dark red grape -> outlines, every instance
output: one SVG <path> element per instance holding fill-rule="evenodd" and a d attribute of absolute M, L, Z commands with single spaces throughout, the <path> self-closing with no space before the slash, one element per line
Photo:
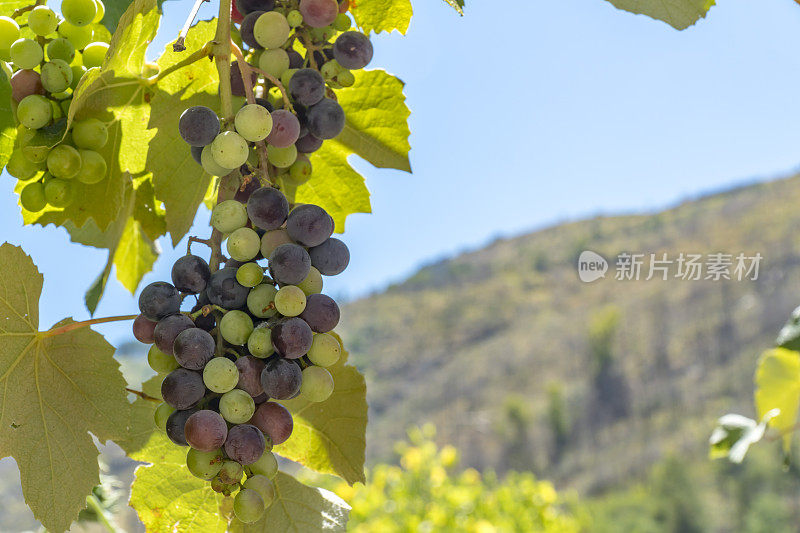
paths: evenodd
<path fill-rule="evenodd" d="M 278 228 L 286 221 L 289 211 L 289 203 L 283 193 L 276 189 L 271 187 L 263 187 L 252 193 L 247 203 L 247 213 L 254 226 L 264 230 L 273 230 Z"/>
<path fill-rule="evenodd" d="M 301 137 L 296 141 L 295 145 L 299 153 L 312 153 L 318 150 L 323 145 L 323 140 L 315 137 L 312 134 L 308 133 Z"/>
<path fill-rule="evenodd" d="M 202 370 L 208 361 L 213 358 L 216 346 L 214 339 L 207 331 L 196 327 L 192 327 L 183 331 L 175 337 L 174 346 L 174 355 L 179 364 L 183 367 L 192 370 Z"/>
<path fill-rule="evenodd" d="M 309 254 L 303 247 L 296 244 L 288 243 L 277 246 L 270 255 L 268 263 L 271 277 L 280 283 L 286 285 L 296 285 L 304 280 L 310 271 L 311 261 Z"/>
<path fill-rule="evenodd" d="M 297 207 L 290 212 L 287 220 L 286 229 L 289 236 L 295 241 L 303 246 L 312 247 L 320 245 L 332 235 L 334 230 L 334 224 L 332 219 L 328 213 L 320 207 L 312 204 L 305 204 Z"/>
<path fill-rule="evenodd" d="M 145 287 L 140 294 L 138 302 L 141 314 L 146 318 L 153 321 L 158 321 L 168 316 L 179 312 L 181 303 L 180 296 L 176 288 L 170 284 L 165 282 L 154 282 Z"/>
<path fill-rule="evenodd" d="M 148 319 L 142 315 L 138 315 L 134 321 L 132 326 L 134 337 L 139 341 L 146 344 L 152 344 L 154 341 L 154 332 L 157 322 Z"/>
<path fill-rule="evenodd" d="M 234 199 L 241 203 L 246 204 L 253 192 L 259 189 L 261 186 L 257 179 L 254 178 L 247 181 L 235 194 Z"/>
<path fill-rule="evenodd" d="M 206 292 L 211 303 L 229 310 L 238 309 L 245 305 L 250 290 L 238 283 L 235 278 L 237 269 L 233 267 L 226 267 L 212 274 Z"/>
<path fill-rule="evenodd" d="M 249 422 L 259 429 L 270 439 L 273 445 L 278 445 L 286 441 L 290 436 L 293 430 L 293 420 L 291 415 L 285 407 L 275 402 L 267 402 L 262 404 L 256 409 L 255 413 Z"/>
<path fill-rule="evenodd" d="M 267 143 L 279 148 L 285 148 L 296 142 L 300 134 L 300 123 L 297 117 L 288 110 L 279 109 L 272 112 L 273 126 L 271 131 L 266 140 Z"/>
<path fill-rule="evenodd" d="M 310 133 L 316 137 L 325 140 L 334 138 L 340 134 L 344 128 L 345 122 L 345 115 L 341 106 L 335 101 L 325 97 L 324 99 L 309 109 L 307 113 L 308 128 Z"/>
<path fill-rule="evenodd" d="M 226 454 L 232 459 L 243 465 L 248 465 L 257 461 L 262 455 L 266 447 L 266 442 L 264 436 L 259 428 L 250 424 L 241 424 L 231 428 L 228 432 L 227 440 L 224 445 Z"/>
<path fill-rule="evenodd" d="M 288 359 L 297 359 L 308 353 L 313 341 L 313 333 L 311 327 L 302 319 L 295 317 L 283 320 L 275 325 L 272 329 L 271 335 L 273 346 L 278 354 Z"/>
<path fill-rule="evenodd" d="M 311 264 L 322 274 L 328 276 L 336 275 L 344 271 L 349 264 L 350 256 L 348 248 L 341 240 L 334 238 L 330 238 L 320 245 L 309 249 L 309 253 L 311 260 Z"/>
<path fill-rule="evenodd" d="M 202 165 L 202 152 L 204 147 L 198 146 L 190 146 L 190 152 L 194 160 L 200 165 Z"/>
<path fill-rule="evenodd" d="M 174 443 L 181 446 L 188 446 L 185 435 L 185 424 L 189 417 L 197 411 L 197 409 L 190 409 L 188 410 L 179 410 L 174 412 L 168 417 L 166 425 L 166 432 L 169 439 Z"/>
<path fill-rule="evenodd" d="M 299 9 L 303 17 L 304 22 L 308 25 L 315 28 L 321 28 L 332 24 L 335 20 L 339 13 L 339 6 L 337 0 L 300 0 Z"/>
<path fill-rule="evenodd" d="M 22 69 L 13 74 L 10 81 L 12 89 L 12 97 L 14 101 L 18 103 L 24 98 L 32 94 L 44 95 L 45 91 L 41 82 L 40 74 L 34 70 Z"/>
<path fill-rule="evenodd" d="M 286 51 L 290 59 L 289 68 L 294 69 L 299 69 L 303 67 L 304 61 L 303 57 L 300 53 L 293 49 L 290 49 Z"/>
<path fill-rule="evenodd" d="M 184 141 L 193 146 L 205 146 L 211 143 L 220 132 L 220 122 L 218 117 L 213 110 L 205 106 L 192 106 L 185 110 L 181 115 L 179 121 L 179 132 Z"/>
<path fill-rule="evenodd" d="M 262 394 L 254 398 L 254 404 L 259 405 L 263 403 L 268 401 L 270 399 L 268 395 L 264 393 L 262 393 Z"/>
<path fill-rule="evenodd" d="M 159 349 L 166 354 L 174 355 L 174 342 L 177 336 L 184 330 L 195 327 L 194 323 L 188 316 L 181 314 L 176 314 L 162 319 L 156 326 L 154 332 L 154 342 Z"/>
<path fill-rule="evenodd" d="M 333 50 L 335 59 L 346 69 L 355 70 L 362 69 L 369 64 L 373 56 L 373 47 L 369 39 L 361 33 L 356 31 L 347 31 L 339 36 L 334 44 Z"/>
<path fill-rule="evenodd" d="M 244 86 L 244 80 L 237 62 L 235 61 L 231 63 L 230 73 L 231 91 L 234 96 L 245 97 L 246 93 Z M 251 85 L 256 83 L 257 79 L 257 75 L 254 71 L 251 75 Z"/>
<path fill-rule="evenodd" d="M 334 329 L 338 323 L 340 318 L 340 311 L 339 307 L 331 297 L 323 294 L 312 294 L 307 297 L 306 306 L 300 316 L 311 328 L 314 331 L 318 333 L 325 333 Z"/>
<path fill-rule="evenodd" d="M 162 383 L 161 390 L 162 396 L 165 402 L 174 408 L 180 410 L 184 410 L 189 409 L 197 405 L 203 397 L 206 390 L 201 373 L 182 368 L 178 368 L 167 375 Z"/>
<path fill-rule="evenodd" d="M 252 356 L 245 356 L 237 359 L 235 363 L 239 373 L 239 380 L 236 388 L 241 389 L 248 393 L 251 397 L 255 398 L 264 393 L 261 382 L 261 374 L 266 364 L 262 360 Z"/>
<path fill-rule="evenodd" d="M 185 441 L 193 448 L 199 451 L 208 452 L 214 451 L 223 446 L 226 440 L 228 432 L 226 423 L 222 416 L 218 413 L 210 410 L 201 410 L 192 414 L 186 421 L 184 428 Z"/>
<path fill-rule="evenodd" d="M 275 6 L 275 0 L 236 0 L 235 4 L 239 12 L 243 15 L 247 15 L 254 11 L 272 11 Z"/>
<path fill-rule="evenodd" d="M 295 101 L 306 107 L 311 106 L 321 101 L 325 94 L 325 80 L 321 74 L 316 70 L 309 68 L 305 68 L 299 70 L 293 74 L 289 84 L 289 91 L 294 101 Z"/>
<path fill-rule="evenodd" d="M 302 381 L 302 372 L 299 365 L 287 359 L 279 358 L 267 363 L 261 374 L 261 382 L 264 392 L 271 397 L 280 400 L 289 399 L 299 392 Z"/>
<path fill-rule="evenodd" d="M 211 275 L 210 268 L 204 259 L 194 255 L 185 255 L 176 261 L 171 272 L 172 281 L 177 290 L 182 292 L 192 294 L 197 294 L 205 290 Z"/>

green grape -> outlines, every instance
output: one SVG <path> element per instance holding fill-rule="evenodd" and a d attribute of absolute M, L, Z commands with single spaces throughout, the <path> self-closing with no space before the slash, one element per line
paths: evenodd
<path fill-rule="evenodd" d="M 256 327 L 248 339 L 247 344 L 249 352 L 254 356 L 260 358 L 264 358 L 268 357 L 274 353 L 274 349 L 271 340 L 271 330 L 267 327 Z"/>
<path fill-rule="evenodd" d="M 41 211 L 45 207 L 47 202 L 45 196 L 44 185 L 40 182 L 34 182 L 25 186 L 20 193 L 20 203 L 23 208 L 28 211 L 33 212 Z"/>
<path fill-rule="evenodd" d="M 323 279 L 318 269 L 311 265 L 309 273 L 303 281 L 297 285 L 306 295 L 317 294 L 322 292 L 323 284 Z"/>
<path fill-rule="evenodd" d="M 236 230 L 229 235 L 226 246 L 229 255 L 232 259 L 242 262 L 249 261 L 255 258 L 258 254 L 260 250 L 261 240 L 257 232 L 252 229 L 244 227 Z"/>
<path fill-rule="evenodd" d="M 238 267 L 236 275 L 236 280 L 243 286 L 252 288 L 260 284 L 264 277 L 264 272 L 261 266 L 254 262 L 250 262 Z"/>
<path fill-rule="evenodd" d="M 62 100 L 60 101 L 60 105 L 62 112 L 66 115 L 68 115 L 69 108 L 71 104 L 72 99 L 68 99 Z"/>
<path fill-rule="evenodd" d="M 293 28 L 297 28 L 303 24 L 303 17 L 299 10 L 290 10 L 286 17 L 288 24 Z"/>
<path fill-rule="evenodd" d="M 230 173 L 232 169 L 230 169 L 220 166 L 213 158 L 211 145 L 206 145 L 201 152 L 201 165 L 207 173 L 213 176 L 224 176 Z"/>
<path fill-rule="evenodd" d="M 93 29 L 89 26 L 78 26 L 68 21 L 63 21 L 58 28 L 58 34 L 69 40 L 76 50 L 81 50 L 93 40 Z"/>
<path fill-rule="evenodd" d="M 285 43 L 289 36 L 291 30 L 285 16 L 275 11 L 271 11 L 263 13 L 256 21 L 253 28 L 253 36 L 258 43 L 260 45 L 267 49 L 279 48 Z"/>
<path fill-rule="evenodd" d="M 82 163 L 80 153 L 73 147 L 63 143 L 53 147 L 47 157 L 47 166 L 48 170 L 54 177 L 64 179 L 71 179 L 75 177 L 81 168 Z"/>
<path fill-rule="evenodd" d="M 224 461 L 222 450 L 218 449 L 210 452 L 205 452 L 199 451 L 191 447 L 187 453 L 186 461 L 187 467 L 191 474 L 201 479 L 210 480 L 216 476 L 222 468 Z"/>
<path fill-rule="evenodd" d="M 266 450 L 262 456 L 254 463 L 248 466 L 254 474 L 266 476 L 269 479 L 274 479 L 278 471 L 278 463 L 272 451 Z"/>
<path fill-rule="evenodd" d="M 50 150 L 49 146 L 41 146 L 27 145 L 22 148 L 22 152 L 25 157 L 30 161 L 37 164 L 40 164 L 45 162 Z"/>
<path fill-rule="evenodd" d="M 299 154 L 296 160 L 289 168 L 289 176 L 292 183 L 296 185 L 301 185 L 307 182 L 311 177 L 313 168 L 309 158 L 303 154 Z"/>
<path fill-rule="evenodd" d="M 215 162 L 221 167 L 229 169 L 234 169 L 239 167 L 247 161 L 250 151 L 247 142 L 242 136 L 235 132 L 231 131 L 227 131 L 219 134 L 211 144 L 211 153 Z"/>
<path fill-rule="evenodd" d="M 90 118 L 85 120 L 74 122 L 72 130 L 73 141 L 77 147 L 96 151 L 101 149 L 106 145 L 108 138 L 108 131 L 106 125 L 101 121 L 95 118 Z"/>
<path fill-rule="evenodd" d="M 81 27 L 86 26 L 91 23 L 97 14 L 97 7 L 94 0 L 63 0 L 61 4 L 61 12 L 65 19 L 76 26 Z"/>
<path fill-rule="evenodd" d="M 45 36 L 54 32 L 58 25 L 58 18 L 55 12 L 43 5 L 39 5 L 30 12 L 28 18 L 28 26 L 33 33 L 40 36 Z"/>
<path fill-rule="evenodd" d="M 28 180 L 32 178 L 41 170 L 41 166 L 31 161 L 23 155 L 22 151 L 16 150 L 11 155 L 6 167 L 6 169 L 10 175 L 22 181 Z"/>
<path fill-rule="evenodd" d="M 89 44 L 84 48 L 82 56 L 83 64 L 86 68 L 100 67 L 102 65 L 110 46 L 106 43 L 100 42 L 94 42 Z"/>
<path fill-rule="evenodd" d="M 355 77 L 350 70 L 343 70 L 336 75 L 336 81 L 343 87 L 352 87 L 355 83 Z"/>
<path fill-rule="evenodd" d="M 334 59 L 326 62 L 320 69 L 320 74 L 327 80 L 332 79 L 341 71 L 341 67 L 337 61 Z"/>
<path fill-rule="evenodd" d="M 174 356 L 163 352 L 154 344 L 149 349 L 147 358 L 150 368 L 156 372 L 165 374 L 177 369 L 179 365 Z"/>
<path fill-rule="evenodd" d="M 219 473 L 219 477 L 222 482 L 226 484 L 238 484 L 241 480 L 244 474 L 243 466 L 238 462 L 230 460 L 226 460 L 223 465 Z"/>
<path fill-rule="evenodd" d="M 239 379 L 239 373 L 235 363 L 224 357 L 216 357 L 207 363 L 203 370 L 203 379 L 207 388 L 213 392 L 218 393 L 225 393 L 235 388 Z"/>
<path fill-rule="evenodd" d="M 42 48 L 39 43 L 31 39 L 21 38 L 16 41 L 11 45 L 10 50 L 11 60 L 15 66 L 21 69 L 33 69 L 42 62 L 44 55 Z"/>
<path fill-rule="evenodd" d="M 284 87 L 288 87 L 290 83 L 291 79 L 298 69 L 290 69 L 292 68 L 285 70 L 281 76 L 280 75 L 280 80 Z"/>
<path fill-rule="evenodd" d="M 340 13 L 336 18 L 333 25 L 336 30 L 340 32 L 344 32 L 350 29 L 352 25 L 352 22 L 348 15 L 344 13 Z"/>
<path fill-rule="evenodd" d="M 243 228 L 247 223 L 248 217 L 245 205 L 235 200 L 226 200 L 216 205 L 212 211 L 211 219 L 210 223 L 212 227 L 225 234 L 230 233 L 240 228 Z"/>
<path fill-rule="evenodd" d="M 259 318 L 269 318 L 275 315 L 277 312 L 274 307 L 274 298 L 277 292 L 274 286 L 267 284 L 263 284 L 256 287 L 250 291 L 247 297 L 247 306 L 250 313 Z"/>
<path fill-rule="evenodd" d="M 104 17 L 105 13 L 105 6 L 101 0 L 94 0 L 96 8 L 96 14 L 92 21 L 94 23 L 100 23 Z"/>
<path fill-rule="evenodd" d="M 54 207 L 60 208 L 67 207 L 73 201 L 73 195 L 72 184 L 67 181 L 57 178 L 52 178 L 45 183 L 45 196 L 47 203 Z"/>
<path fill-rule="evenodd" d="M 306 307 L 306 295 L 299 287 L 291 285 L 287 285 L 278 290 L 274 300 L 277 311 L 284 316 L 289 317 L 294 317 L 300 315 Z"/>
<path fill-rule="evenodd" d="M 165 433 L 167 421 L 170 415 L 174 413 L 176 410 L 164 402 L 162 402 L 156 407 L 154 414 L 154 419 L 156 427 Z"/>
<path fill-rule="evenodd" d="M 261 496 L 266 507 L 270 506 L 274 500 L 275 496 L 275 489 L 273 484 L 268 477 L 261 475 L 254 475 L 246 480 L 243 484 L 243 488 L 257 491 Z"/>
<path fill-rule="evenodd" d="M 79 152 L 82 162 L 82 167 L 75 178 L 82 183 L 90 185 L 98 183 L 106 177 L 107 169 L 107 165 L 105 160 L 102 155 L 94 151 L 81 149 Z"/>
<path fill-rule="evenodd" d="M 275 248 L 282 244 L 293 243 L 292 239 L 288 235 L 285 229 L 274 230 L 266 231 L 262 237 L 261 242 L 261 251 L 263 256 L 267 258 L 271 255 Z"/>
<path fill-rule="evenodd" d="M 295 161 L 297 157 L 297 150 L 295 145 L 292 144 L 284 148 L 279 148 L 268 144 L 267 150 L 269 162 L 278 168 L 289 168 Z"/>
<path fill-rule="evenodd" d="M 86 72 L 86 68 L 81 65 L 71 65 L 71 69 L 73 73 L 73 80 L 70 86 L 73 90 L 77 87 L 81 79 Z"/>
<path fill-rule="evenodd" d="M 312 402 L 322 402 L 328 399 L 331 395 L 334 389 L 334 384 L 333 377 L 327 369 L 319 366 L 310 366 L 302 371 L 302 379 L 300 391 L 300 395 L 305 399 Z"/>
<path fill-rule="evenodd" d="M 226 312 L 220 321 L 219 330 L 225 340 L 231 344 L 241 346 L 245 345 L 249 336 L 252 332 L 254 328 L 252 320 L 247 314 L 242 311 L 236 310 Z"/>
<path fill-rule="evenodd" d="M 290 59 L 286 51 L 280 48 L 269 50 L 264 50 L 260 55 L 258 63 L 260 69 L 269 74 L 277 78 L 278 78 L 290 67 Z"/>
<path fill-rule="evenodd" d="M 54 59 L 42 66 L 41 73 L 41 81 L 44 88 L 51 93 L 60 93 L 69 88 L 72 81 L 73 73 L 71 68 L 65 61 L 58 59 Z"/>
<path fill-rule="evenodd" d="M 75 56 L 75 50 L 73 45 L 66 39 L 62 37 L 52 39 L 46 48 L 47 56 L 50 61 L 57 59 L 64 61 L 68 64 L 72 62 Z"/>
<path fill-rule="evenodd" d="M 235 126 L 237 133 L 247 141 L 255 142 L 264 140 L 272 129 L 273 122 L 269 110 L 258 104 L 248 104 L 240 108 L 235 117 Z"/>
<path fill-rule="evenodd" d="M 15 20 L 5 16 L 1 16 L 0 19 L 0 49 L 9 49 L 14 42 L 20 37 L 20 30 L 19 26 Z"/>
<path fill-rule="evenodd" d="M 243 390 L 237 388 L 225 393 L 220 399 L 219 406 L 220 413 L 225 420 L 233 424 L 241 424 L 247 422 L 253 415 L 255 411 L 255 404 L 251 395 Z"/>
<path fill-rule="evenodd" d="M 235 496 L 233 505 L 234 513 L 237 519 L 244 523 L 253 523 L 259 520 L 265 511 L 265 503 L 259 493 L 252 489 L 242 489 Z"/>
<path fill-rule="evenodd" d="M 330 334 L 325 333 L 314 334 L 312 345 L 307 355 L 311 361 L 315 365 L 322 367 L 329 367 L 336 363 L 340 359 L 341 353 L 341 346 L 337 338 Z"/>
<path fill-rule="evenodd" d="M 29 95 L 22 99 L 17 108 L 17 116 L 20 123 L 25 126 L 31 129 L 38 129 L 48 124 L 52 120 L 53 110 L 49 100 L 43 96 L 39 95 Z"/>
<path fill-rule="evenodd" d="M 110 43 L 112 39 L 112 35 L 110 31 L 102 24 L 98 23 L 94 23 L 89 26 L 93 29 L 93 42 L 101 42 Z"/>

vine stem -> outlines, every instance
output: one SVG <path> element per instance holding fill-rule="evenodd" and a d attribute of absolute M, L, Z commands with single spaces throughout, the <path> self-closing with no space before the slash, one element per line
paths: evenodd
<path fill-rule="evenodd" d="M 111 533 L 116 533 L 118 530 L 111 522 L 106 514 L 106 512 L 95 495 L 93 494 L 89 494 L 86 499 L 88 505 L 96 514 L 100 523 Z"/>
<path fill-rule="evenodd" d="M 173 45 L 173 52 L 181 52 L 186 50 L 185 44 L 185 39 L 192 24 L 193 23 L 202 4 L 211 0 L 196 0 L 181 30 L 177 39 Z"/>
<path fill-rule="evenodd" d="M 145 400 L 150 401 L 161 403 L 161 400 L 155 397 L 149 395 L 141 391 L 140 391 L 126 387 L 126 391 L 135 395 Z"/>
<path fill-rule="evenodd" d="M 134 320 L 139 315 L 125 315 L 123 316 L 117 316 L 94 319 L 79 322 L 75 322 L 55 329 L 52 329 L 42 333 L 42 336 L 47 337 L 63 334 L 71 331 L 97 324 L 112 322 L 131 320 Z"/>
<path fill-rule="evenodd" d="M 241 50 L 232 42 L 232 50 L 240 64 L 242 63 L 246 65 L 246 69 L 250 71 L 250 73 L 254 72 L 262 76 L 278 88 L 281 93 L 285 105 L 287 109 L 293 112 L 294 110 L 285 87 L 280 80 L 268 73 L 256 67 L 245 62 Z M 243 79 L 245 79 L 245 88 L 247 88 L 249 80 L 245 78 L 243 73 Z"/>

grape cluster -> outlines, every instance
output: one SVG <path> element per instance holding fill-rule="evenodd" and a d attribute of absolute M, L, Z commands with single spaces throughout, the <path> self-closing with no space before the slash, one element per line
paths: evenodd
<path fill-rule="evenodd" d="M 333 392 L 334 380 L 327 368 L 339 361 L 342 346 L 332 333 L 341 315 L 335 300 L 321 293 L 324 277 L 341 273 L 349 264 L 349 252 L 345 244 L 333 237 L 334 223 L 327 211 L 310 203 L 291 208 L 284 194 L 272 187 L 260 187 L 244 201 L 224 200 L 212 210 L 211 225 L 228 237 L 225 245 L 230 258 L 222 269 L 212 272 L 207 262 L 197 255 L 186 255 L 173 264 L 172 283 L 156 282 L 144 288 L 139 299 L 140 314 L 133 323 L 133 333 L 139 341 L 152 344 L 148 354 L 149 365 L 164 375 L 161 391 L 164 402 L 155 411 L 155 422 L 176 445 L 188 446 L 187 467 L 194 476 L 210 481 L 213 490 L 228 495 L 238 490 L 234 500 L 234 512 L 243 523 L 258 520 L 274 498 L 273 479 L 278 467 L 270 448 L 286 441 L 293 431 L 293 418 L 284 406 L 271 400 L 285 400 L 299 396 L 313 402 L 325 402 Z M 197 302 L 190 312 L 180 312 L 183 299 L 188 295 L 196 295 Z"/>
<path fill-rule="evenodd" d="M 275 183 L 282 188 L 302 185 L 311 178 L 312 165 L 308 155 L 318 150 L 325 140 L 337 137 L 345 127 L 345 114 L 336 97 L 335 90 L 354 85 L 355 79 L 352 71 L 364 68 L 372 60 L 373 48 L 368 38 L 360 32 L 350 30 L 351 20 L 347 13 L 349 1 L 323 0 L 278 1 L 274 0 L 235 0 L 234 20 L 239 20 L 239 28 L 248 64 L 259 69 L 264 76 L 255 71 L 250 81 L 254 89 L 255 103 L 246 104 L 237 112 L 234 123 L 235 131 L 221 131 L 219 119 L 211 109 L 199 105 L 186 110 L 180 119 L 180 133 L 188 144 L 195 159 L 209 174 L 221 176 L 244 166 L 257 166 L 251 143 L 266 141 L 270 175 Z M 231 84 L 234 95 L 246 96 L 241 66 L 233 62 L 231 70 Z M 279 81 L 286 91 L 287 100 L 269 78 Z"/>
<path fill-rule="evenodd" d="M 99 23 L 106 10 L 101 0 L 63 0 L 60 15 L 45 5 L 37 5 L 27 13 L 27 24 L 20 25 L 14 18 L 0 16 L 0 66 L 10 81 L 16 118 L 19 126 L 16 146 L 6 167 L 10 175 L 28 183 L 21 189 L 20 204 L 28 211 L 38 212 L 48 205 L 59 208 L 68 206 L 74 199 L 73 180 L 90 185 L 98 183 L 107 176 L 107 163 L 99 151 L 108 143 L 107 125 L 94 117 L 74 122 L 63 141 L 53 144 L 64 136 L 73 92 L 88 69 L 100 66 L 108 52 L 109 32 Z"/>

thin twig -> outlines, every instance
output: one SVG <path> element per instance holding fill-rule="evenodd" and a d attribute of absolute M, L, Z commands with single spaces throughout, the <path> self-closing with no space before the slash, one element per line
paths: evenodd
<path fill-rule="evenodd" d="M 173 52 L 182 52 L 186 50 L 185 44 L 185 39 L 191 26 L 195 19 L 200 8 L 203 3 L 211 0 L 196 0 L 191 10 L 177 39 L 173 45 Z"/>
<path fill-rule="evenodd" d="M 188 240 L 187 247 L 187 254 L 191 255 L 191 247 L 192 243 L 197 242 L 205 245 L 211 247 L 211 243 L 210 239 L 204 239 L 194 236 L 190 236 Z"/>
<path fill-rule="evenodd" d="M 126 315 L 122 316 L 118 316 L 94 319 L 68 324 L 64 326 L 39 333 L 44 337 L 48 337 L 66 333 L 75 330 L 97 324 L 120 321 L 131 320 L 135 319 L 139 315 Z"/>
<path fill-rule="evenodd" d="M 151 396 L 141 391 L 129 388 L 126 387 L 126 391 L 140 397 L 145 400 L 150 401 L 161 403 L 161 399 Z"/>

